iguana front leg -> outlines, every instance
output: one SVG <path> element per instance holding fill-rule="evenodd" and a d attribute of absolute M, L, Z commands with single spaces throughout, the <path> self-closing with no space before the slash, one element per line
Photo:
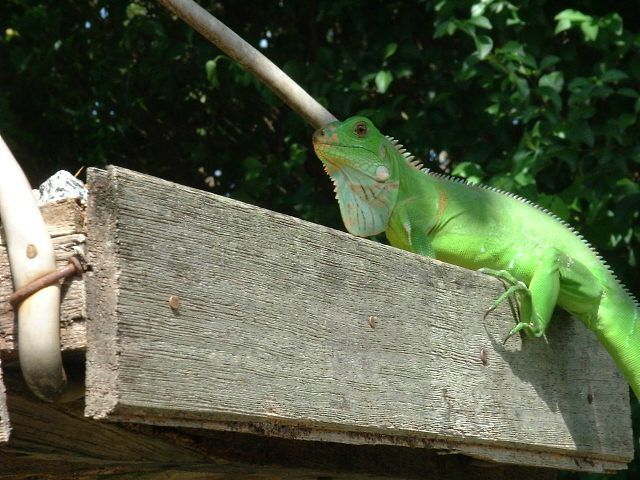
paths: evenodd
<path fill-rule="evenodd" d="M 427 234 L 424 228 L 417 228 L 413 229 L 409 229 L 409 237 L 411 244 L 411 251 L 421 255 L 433 258 L 435 257 L 435 251 L 431 240 Z"/>
<path fill-rule="evenodd" d="M 424 256 L 435 258 L 435 251 L 432 240 L 428 233 L 433 227 L 432 221 L 427 217 L 412 215 L 409 212 L 410 208 L 417 200 L 414 198 L 403 200 L 402 204 L 396 208 L 390 220 L 386 234 L 388 241 L 394 246 Z"/>
<path fill-rule="evenodd" d="M 480 272 L 496 277 L 511 285 L 489 309 L 487 314 L 507 299 L 516 295 L 521 313 L 519 321 L 510 331 L 505 340 L 523 330 L 528 336 L 538 337 L 543 335 L 549 325 L 554 309 L 560 297 L 563 308 L 571 313 L 579 315 L 588 322 L 595 320 L 602 293 L 602 288 L 599 282 L 584 265 L 576 261 L 571 257 L 554 249 L 549 249 L 544 253 L 535 269 L 528 287 L 506 270 L 479 269 Z"/>

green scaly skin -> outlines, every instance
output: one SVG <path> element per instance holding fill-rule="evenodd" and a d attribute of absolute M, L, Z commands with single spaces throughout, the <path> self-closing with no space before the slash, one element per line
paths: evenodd
<path fill-rule="evenodd" d="M 396 141 L 381 134 L 368 118 L 352 117 L 343 122 L 334 122 L 315 132 L 313 138 L 314 149 L 334 183 L 342 217 L 348 232 L 358 236 L 370 236 L 385 232 L 390 243 L 396 247 L 501 278 L 512 287 L 493 304 L 489 311 L 510 296 L 517 295 L 520 308 L 520 319 L 508 336 L 524 331 L 528 336 L 539 337 L 545 332 L 556 305 L 582 320 L 598 336 L 640 399 L 640 327 L 640 307 L 593 248 L 570 227 L 548 212 L 514 195 L 485 187 L 468 185 L 461 181 L 421 169 Z"/>

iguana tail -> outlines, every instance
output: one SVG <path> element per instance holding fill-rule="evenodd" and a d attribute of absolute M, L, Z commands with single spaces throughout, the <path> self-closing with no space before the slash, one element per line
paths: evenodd
<path fill-rule="evenodd" d="M 595 326 L 594 331 L 610 354 L 632 388 L 637 398 L 640 399 L 640 305 L 625 292 L 605 292 L 598 313 L 598 320 Z"/>

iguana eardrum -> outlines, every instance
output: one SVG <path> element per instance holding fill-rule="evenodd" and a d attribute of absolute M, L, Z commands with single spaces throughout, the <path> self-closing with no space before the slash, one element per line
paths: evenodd
<path fill-rule="evenodd" d="M 334 183 L 343 221 L 349 233 L 360 236 L 370 236 L 384 232 L 392 245 L 406 250 L 495 276 L 504 280 L 510 287 L 489 310 L 516 294 L 520 308 L 520 319 L 508 336 L 524 331 L 528 336 L 539 337 L 545 332 L 556 305 L 582 320 L 597 336 L 609 352 L 640 399 L 640 306 L 594 249 L 572 228 L 549 212 L 518 196 L 488 187 L 478 186 L 424 169 L 392 138 L 383 136 L 368 118 L 352 117 L 343 122 L 333 122 L 313 134 L 314 149 Z"/>

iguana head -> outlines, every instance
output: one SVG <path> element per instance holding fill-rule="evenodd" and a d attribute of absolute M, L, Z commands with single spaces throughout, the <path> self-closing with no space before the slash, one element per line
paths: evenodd
<path fill-rule="evenodd" d="M 394 145 L 383 135 L 378 130 L 369 119 L 357 115 L 342 122 L 333 122 L 316 131 L 313 136 L 313 144 L 316 153 L 323 163 L 326 171 L 334 182 L 336 194 L 345 226 L 350 233 L 360 236 L 370 236 L 383 232 L 386 228 L 397 198 L 399 186 L 397 168 L 395 162 L 399 155 Z"/>

